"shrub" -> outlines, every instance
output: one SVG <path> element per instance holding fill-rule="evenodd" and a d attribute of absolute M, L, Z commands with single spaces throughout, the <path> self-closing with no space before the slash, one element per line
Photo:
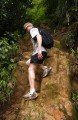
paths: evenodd
<path fill-rule="evenodd" d="M 69 31 L 66 35 L 65 40 L 66 46 L 70 48 L 71 50 L 74 46 L 74 41 L 75 43 L 74 34 L 73 33 Z"/>
<path fill-rule="evenodd" d="M 10 97 L 13 92 L 14 85 L 15 83 L 15 79 L 12 73 L 16 66 L 15 59 L 15 55 L 18 51 L 18 47 L 19 48 L 15 42 L 14 41 L 10 41 L 8 38 L 4 37 L 3 36 L 0 40 L 0 102 L 4 102 L 11 99 L 10 98 Z"/>

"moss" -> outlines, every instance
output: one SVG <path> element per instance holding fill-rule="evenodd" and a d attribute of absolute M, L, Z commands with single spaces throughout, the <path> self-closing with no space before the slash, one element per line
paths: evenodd
<path fill-rule="evenodd" d="M 57 86 L 54 84 L 48 84 L 50 85 L 46 85 L 44 89 L 46 90 L 46 94 L 50 97 L 48 98 L 53 98 L 53 99 L 57 97 L 58 95 L 58 86 Z"/>
<path fill-rule="evenodd" d="M 74 105 L 73 107 L 73 120 L 78 120 L 78 112 L 75 107 Z"/>
<path fill-rule="evenodd" d="M 63 48 L 62 47 L 62 46 L 59 41 L 54 40 L 56 41 L 55 42 L 54 46 L 59 49 Z"/>

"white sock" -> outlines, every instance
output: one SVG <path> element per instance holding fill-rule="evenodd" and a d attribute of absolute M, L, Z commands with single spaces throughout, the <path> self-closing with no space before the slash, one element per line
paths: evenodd
<path fill-rule="evenodd" d="M 44 70 L 48 68 L 47 66 L 42 66 L 43 71 Z"/>
<path fill-rule="evenodd" d="M 30 89 L 30 94 L 33 94 L 35 91 L 35 89 Z"/>

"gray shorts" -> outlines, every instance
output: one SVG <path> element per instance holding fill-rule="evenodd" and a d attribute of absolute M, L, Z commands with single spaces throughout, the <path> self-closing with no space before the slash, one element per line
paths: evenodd
<path fill-rule="evenodd" d="M 32 56 L 30 62 L 31 63 L 42 64 L 45 59 L 47 56 L 47 52 L 42 52 L 43 58 L 42 59 L 38 59 L 38 53 Z"/>

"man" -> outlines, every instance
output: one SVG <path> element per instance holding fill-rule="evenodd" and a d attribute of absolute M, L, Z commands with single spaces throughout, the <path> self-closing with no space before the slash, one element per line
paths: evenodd
<path fill-rule="evenodd" d="M 42 45 L 42 37 L 39 32 L 38 29 L 38 28 L 33 27 L 33 24 L 28 22 L 29 23 L 25 23 L 24 25 L 24 29 L 28 31 L 30 34 L 32 39 L 31 39 L 33 46 L 34 50 L 32 55 L 31 58 L 25 63 L 29 66 L 28 70 L 29 80 L 30 90 L 27 94 L 23 96 L 26 100 L 33 99 L 37 98 L 38 96 L 38 94 L 35 90 L 34 81 L 35 83 L 35 70 L 38 64 L 42 64 L 45 59 L 47 55 L 47 51 L 46 50 Z M 43 76 L 44 78 L 51 70 L 51 66 L 48 70 L 47 66 L 43 66 L 42 69 L 44 69 Z"/>

